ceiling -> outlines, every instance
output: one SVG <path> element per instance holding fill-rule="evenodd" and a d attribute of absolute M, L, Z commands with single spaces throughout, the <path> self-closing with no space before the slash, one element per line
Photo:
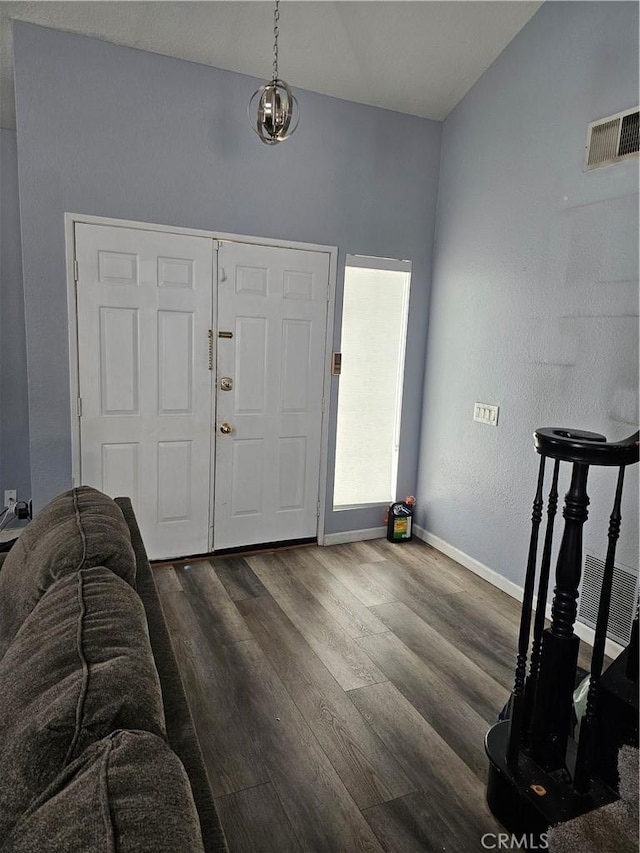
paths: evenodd
<path fill-rule="evenodd" d="M 488 2 L 397 0 L 393 2 L 286 0 L 280 4 L 279 73 L 291 86 L 442 121 L 542 4 L 523 0 Z M 15 128 L 13 85 L 11 21 L 16 19 L 100 38 L 115 43 L 264 78 L 272 76 L 273 6 L 268 0 L 211 2 L 142 2 L 123 0 L 116 2 L 4 2 L 0 2 L 0 127 Z"/>

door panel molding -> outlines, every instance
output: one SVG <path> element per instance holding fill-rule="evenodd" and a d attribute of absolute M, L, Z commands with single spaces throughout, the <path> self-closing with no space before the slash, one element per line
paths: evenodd
<path fill-rule="evenodd" d="M 325 352 L 323 406 L 321 430 L 318 535 L 318 544 L 324 544 L 328 470 L 329 416 L 331 393 L 331 354 L 333 350 L 338 250 L 336 246 L 260 237 L 217 231 L 179 227 L 136 220 L 126 220 L 71 212 L 64 215 L 67 282 L 71 444 L 72 452 L 72 481 L 74 486 L 80 485 L 81 467 L 78 344 L 78 330 L 75 233 L 77 223 L 161 232 L 168 234 L 207 237 L 213 241 L 214 255 L 213 283 L 217 290 L 218 266 L 215 255 L 219 244 L 226 241 L 326 253 L 329 257 L 329 271 Z M 188 270 L 175 264 L 181 259 L 163 258 L 164 264 L 158 273 L 166 288 L 189 287 Z M 131 258 L 126 266 L 121 258 L 118 265 L 113 258 L 111 264 L 106 264 L 121 282 L 122 277 L 129 278 L 134 287 L 134 277 L 138 274 Z M 304 299 L 304 282 L 292 275 L 288 280 L 287 299 Z M 216 394 L 212 394 L 211 428 L 211 458 L 215 459 Z M 213 494 L 215 470 L 211 470 L 209 550 L 211 550 L 213 529 Z M 213 299 L 212 330 L 217 328 L 217 300 Z"/>
<path fill-rule="evenodd" d="M 212 377 L 207 358 L 208 333 L 212 320 L 213 278 L 213 242 L 208 238 L 82 223 L 75 224 L 78 325 L 77 330 L 79 379 L 78 394 L 83 402 L 79 422 L 80 467 L 77 478 L 112 495 L 131 493 L 147 549 L 153 560 L 206 552 L 209 542 L 210 449 Z M 124 471 L 125 459 L 138 466 L 133 478 Z M 170 270 L 165 262 L 167 253 L 181 260 Z"/>
<path fill-rule="evenodd" d="M 222 243 L 218 255 L 219 270 L 218 307 L 220 328 L 233 332 L 233 339 L 218 338 L 218 380 L 225 374 L 233 378 L 233 392 L 218 391 L 218 421 L 232 424 L 232 432 L 220 436 L 216 446 L 216 479 L 214 537 L 214 550 L 251 546 L 264 542 L 317 537 L 324 384 L 326 363 L 329 256 L 325 253 L 227 241 Z"/>

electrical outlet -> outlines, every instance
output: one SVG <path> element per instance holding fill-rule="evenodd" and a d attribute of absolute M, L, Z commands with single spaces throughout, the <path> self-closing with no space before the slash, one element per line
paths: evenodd
<path fill-rule="evenodd" d="M 482 423 L 493 426 L 497 426 L 498 420 L 499 406 L 476 402 L 474 405 L 474 411 L 473 420 Z"/>
<path fill-rule="evenodd" d="M 17 502 L 17 490 L 4 490 L 4 506 L 8 507 Z"/>

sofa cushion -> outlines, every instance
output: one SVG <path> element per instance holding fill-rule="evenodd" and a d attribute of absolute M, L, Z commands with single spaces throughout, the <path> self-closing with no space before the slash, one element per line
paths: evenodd
<path fill-rule="evenodd" d="M 33 800 L 49 785 L 54 777 L 89 745 L 117 729 L 143 729 L 164 737 L 165 727 L 161 692 L 149 642 L 147 625 L 142 603 L 130 585 L 104 567 L 85 569 L 54 582 L 24 622 L 0 664 L 0 841 Z"/>
<path fill-rule="evenodd" d="M 198 820 L 187 776 L 181 763 L 164 741 L 151 733 L 140 731 L 119 731 L 91 746 L 57 778 L 23 816 L 6 842 L 0 853 L 41 853 L 45 850 L 74 853 L 199 853 L 203 850 Z"/>
<path fill-rule="evenodd" d="M 135 586 L 135 561 L 129 533 L 121 511 L 112 499 L 87 485 L 62 493 L 46 506 L 24 530 L 5 559 L 0 576 L 0 659 L 4 655 L 15 633 L 49 586 L 58 579 L 83 568 L 106 566 Z"/>

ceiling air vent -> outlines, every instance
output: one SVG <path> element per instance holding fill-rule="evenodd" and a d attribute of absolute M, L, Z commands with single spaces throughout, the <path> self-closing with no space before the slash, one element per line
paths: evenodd
<path fill-rule="evenodd" d="M 638 576 L 633 569 L 614 563 L 611 600 L 607 636 L 624 647 L 629 643 L 632 623 L 636 612 L 638 591 Z M 580 597 L 578 620 L 595 630 L 605 562 L 603 558 L 588 552 L 585 555 L 583 581 Z"/>
<path fill-rule="evenodd" d="M 639 124 L 640 108 L 635 108 L 589 123 L 588 130 L 584 171 L 589 170 L 619 162 L 630 157 L 638 156 L 639 148 Z"/>

